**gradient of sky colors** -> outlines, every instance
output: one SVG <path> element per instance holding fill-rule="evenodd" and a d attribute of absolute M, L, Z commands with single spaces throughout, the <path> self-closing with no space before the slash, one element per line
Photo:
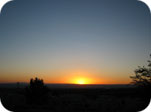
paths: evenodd
<path fill-rule="evenodd" d="M 81 78 L 87 80 L 87 83 L 96 84 L 114 84 L 129 83 L 130 81 L 129 75 L 134 75 L 134 70 L 139 66 L 147 65 L 147 61 L 151 52 L 151 17 L 149 10 L 145 4 L 136 0 L 15 0 L 5 5 L 0 16 L 0 82 L 28 82 L 30 78 L 35 77 L 43 78 L 46 83 L 74 83 Z"/>

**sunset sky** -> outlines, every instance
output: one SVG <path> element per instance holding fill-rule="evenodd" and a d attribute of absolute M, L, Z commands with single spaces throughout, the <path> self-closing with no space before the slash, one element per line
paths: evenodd
<path fill-rule="evenodd" d="M 136 0 L 15 0 L 5 5 L 0 16 L 0 83 L 13 82 L 29 82 L 30 78 L 38 77 L 43 79 L 47 83 L 74 83 L 97 84 L 125 84 L 131 82 L 130 76 L 134 74 L 134 70 L 139 66 L 147 65 L 147 61 L 151 52 L 151 16 L 148 7 L 143 3 Z"/>

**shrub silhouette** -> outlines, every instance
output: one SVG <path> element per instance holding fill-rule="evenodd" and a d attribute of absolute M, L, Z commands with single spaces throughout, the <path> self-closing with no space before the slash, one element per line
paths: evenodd
<path fill-rule="evenodd" d="M 28 104 L 44 104 L 48 103 L 48 89 L 44 84 L 43 80 L 42 79 L 34 78 L 36 79 L 31 79 L 30 82 L 29 86 L 26 87 L 25 90 L 26 99 Z"/>
<path fill-rule="evenodd" d="M 148 63 L 148 68 L 144 67 L 145 66 L 141 67 L 139 65 L 138 69 L 135 70 L 135 76 L 133 76 L 129 77 L 133 80 L 132 83 L 138 86 L 150 88 L 151 90 L 151 62 L 149 59 L 148 61 L 149 65 Z M 151 58 L 151 55 L 150 56 Z"/>

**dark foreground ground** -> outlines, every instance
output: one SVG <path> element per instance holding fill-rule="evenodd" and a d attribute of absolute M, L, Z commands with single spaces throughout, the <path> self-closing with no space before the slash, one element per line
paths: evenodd
<path fill-rule="evenodd" d="M 12 110 L 16 112 L 136 112 L 142 110 L 147 107 L 148 103 L 149 105 L 150 97 L 148 91 L 142 90 L 144 89 L 130 88 L 101 88 L 92 88 L 94 87 L 88 88 L 59 88 L 49 88 L 48 96 L 47 100 L 49 101 L 45 104 L 31 104 L 27 103 L 27 101 L 24 92 L 25 94 L 25 89 L 23 88 L 2 88 L 1 86 L 0 91 L 0 96 L 3 104 L 7 109 Z"/>

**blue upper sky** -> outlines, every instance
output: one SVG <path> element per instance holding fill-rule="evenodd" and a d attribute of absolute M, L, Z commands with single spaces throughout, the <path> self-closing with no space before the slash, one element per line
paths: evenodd
<path fill-rule="evenodd" d="M 15 0 L 5 5 L 0 16 L 0 77 L 6 80 L 9 75 L 15 77 L 25 77 L 26 73 L 28 78 L 32 76 L 32 74 L 43 74 L 52 78 L 54 74 L 60 77 L 65 74 L 70 75 L 70 73 L 63 73 L 69 70 L 78 71 L 78 70 L 90 72 L 97 77 L 113 78 L 116 82 L 116 79 L 123 79 L 128 80 L 130 75 L 133 75 L 133 71 L 140 65 L 141 66 L 146 65 L 146 61 L 149 59 L 149 55 L 151 52 L 151 17 L 149 10 L 145 4 L 136 0 Z M 55 71 L 60 71 L 59 73 Z"/>

